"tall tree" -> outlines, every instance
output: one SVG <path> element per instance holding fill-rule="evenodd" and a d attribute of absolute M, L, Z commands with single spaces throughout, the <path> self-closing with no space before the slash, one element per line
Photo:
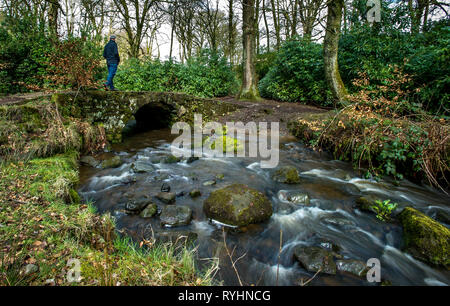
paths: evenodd
<path fill-rule="evenodd" d="M 344 104 L 347 94 L 346 88 L 342 81 L 339 71 L 338 58 L 338 48 L 344 0 L 329 0 L 327 5 L 328 7 L 328 12 L 326 28 L 326 32 L 324 40 L 324 64 L 326 80 L 336 102 Z"/>
<path fill-rule="evenodd" d="M 257 81 L 255 67 L 255 36 L 256 31 L 255 27 L 256 23 L 255 18 L 255 0 L 243 0 L 243 69 L 242 86 L 239 95 L 240 99 L 256 100 L 260 99 L 257 87 Z"/>
<path fill-rule="evenodd" d="M 151 25 L 152 18 L 151 14 L 151 10 L 156 2 L 156 0 L 146 0 L 142 1 L 134 0 L 113 0 L 116 7 L 122 20 L 122 24 L 126 34 L 129 47 L 128 53 L 130 57 L 138 58 L 140 54 L 142 42 L 148 31 Z"/>
<path fill-rule="evenodd" d="M 310 40 L 312 37 L 313 30 L 315 26 L 319 23 L 319 17 L 320 13 L 325 6 L 327 0 L 300 0 L 298 4 L 300 9 L 299 12 L 300 21 L 302 25 L 303 31 L 303 38 Z"/>

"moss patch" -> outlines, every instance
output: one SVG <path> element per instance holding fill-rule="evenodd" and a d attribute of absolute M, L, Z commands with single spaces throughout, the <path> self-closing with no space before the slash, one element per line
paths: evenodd
<path fill-rule="evenodd" d="M 450 230 L 444 226 L 420 212 L 412 208 L 407 208 L 400 214 L 399 218 L 402 224 L 404 232 L 404 239 L 406 250 L 419 259 L 437 265 L 445 266 L 448 270 L 450 267 Z"/>

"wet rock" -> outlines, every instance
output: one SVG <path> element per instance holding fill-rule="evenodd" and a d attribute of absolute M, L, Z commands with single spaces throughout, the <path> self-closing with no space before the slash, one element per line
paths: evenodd
<path fill-rule="evenodd" d="M 176 199 L 176 195 L 175 193 L 167 192 L 161 192 L 157 194 L 156 197 L 158 199 L 164 203 L 167 204 L 171 204 L 175 203 Z"/>
<path fill-rule="evenodd" d="M 187 194 L 186 193 L 185 191 L 181 191 L 177 193 L 176 196 L 177 198 L 181 197 L 183 197 Z"/>
<path fill-rule="evenodd" d="M 340 248 L 339 246 L 332 242 L 328 241 L 321 241 L 320 244 L 321 247 L 325 249 L 336 253 L 339 252 Z"/>
<path fill-rule="evenodd" d="M 272 179 L 277 182 L 287 184 L 296 184 L 300 183 L 300 179 L 298 170 L 295 167 L 291 166 L 286 166 L 279 169 L 273 174 Z"/>
<path fill-rule="evenodd" d="M 422 213 L 408 206 L 399 216 L 399 219 L 402 225 L 403 229 L 405 247 L 406 251 L 418 259 L 424 261 L 437 265 L 445 266 L 448 269 L 450 269 L 450 230 L 446 227 Z"/>
<path fill-rule="evenodd" d="M 139 160 L 132 164 L 131 169 L 136 173 L 147 173 L 151 172 L 155 170 L 155 167 L 152 165 L 146 162 Z"/>
<path fill-rule="evenodd" d="M 100 161 L 96 160 L 94 157 L 90 156 L 83 156 L 80 160 L 81 163 L 85 165 L 91 166 L 91 167 L 95 168 L 100 165 Z"/>
<path fill-rule="evenodd" d="M 217 180 L 223 180 L 225 176 L 223 175 L 225 174 L 217 174 L 216 177 Z"/>
<path fill-rule="evenodd" d="M 101 168 L 104 169 L 116 168 L 120 167 L 123 163 L 123 162 L 120 157 L 121 156 L 115 156 L 115 157 L 108 159 L 104 160 L 101 164 Z"/>
<path fill-rule="evenodd" d="M 139 199 L 132 199 L 127 202 L 125 206 L 126 213 L 132 215 L 141 213 L 149 204 L 152 204 L 151 200 L 148 198 L 144 198 L 146 197 Z"/>
<path fill-rule="evenodd" d="M 187 164 L 190 164 L 194 162 L 199 160 L 199 158 L 197 157 L 189 157 L 187 160 Z"/>
<path fill-rule="evenodd" d="M 26 275 L 30 275 L 38 272 L 39 271 L 39 267 L 37 265 L 31 264 L 29 264 L 25 266 L 24 273 Z"/>
<path fill-rule="evenodd" d="M 202 195 L 200 190 L 196 189 L 195 189 L 193 190 L 192 190 L 189 194 L 191 198 L 196 198 L 201 196 Z"/>
<path fill-rule="evenodd" d="M 229 225 L 238 226 L 245 226 L 251 224 L 262 222 L 270 218 L 273 212 L 272 205 L 268 198 L 264 194 L 245 185 L 239 184 L 235 184 L 225 188 L 212 192 L 208 199 L 204 201 L 203 209 L 207 217 Z"/>
<path fill-rule="evenodd" d="M 287 200 L 292 203 L 296 205 L 306 205 L 306 206 L 310 205 L 310 199 L 309 195 L 302 193 L 297 193 L 293 194 L 290 194 L 287 196 Z"/>
<path fill-rule="evenodd" d="M 161 161 L 165 164 L 173 164 L 177 163 L 181 161 L 181 158 L 179 158 L 173 155 L 170 155 L 168 156 Z"/>
<path fill-rule="evenodd" d="M 151 218 L 157 214 L 158 210 L 158 208 L 156 204 L 150 204 L 141 212 L 140 216 L 143 218 Z"/>
<path fill-rule="evenodd" d="M 380 199 L 375 196 L 371 195 L 366 196 L 362 197 L 361 197 L 356 200 L 356 207 L 362 211 L 369 212 L 376 214 L 377 214 L 376 210 L 372 207 L 375 205 L 376 205 L 376 201 Z"/>
<path fill-rule="evenodd" d="M 168 205 L 163 208 L 160 217 L 161 222 L 163 225 L 172 227 L 188 225 L 190 223 L 192 216 L 192 210 L 186 206 L 182 206 Z"/>
<path fill-rule="evenodd" d="M 336 266 L 338 271 L 345 272 L 355 275 L 359 277 L 365 277 L 367 273 L 368 269 L 368 268 L 364 262 L 356 260 L 350 259 L 346 259 L 348 260 L 340 260 L 336 261 Z"/>
<path fill-rule="evenodd" d="M 164 183 L 161 188 L 161 192 L 163 192 L 167 193 L 171 191 L 171 188 L 169 184 L 165 183 Z"/>
<path fill-rule="evenodd" d="M 203 183 L 203 186 L 207 187 L 216 185 L 216 181 L 214 180 L 210 180 L 212 181 L 207 181 Z"/>
<path fill-rule="evenodd" d="M 295 248 L 294 253 L 295 258 L 299 261 L 304 268 L 310 272 L 320 272 L 325 274 L 336 275 L 336 265 L 333 259 L 333 253 L 319 247 L 313 247 L 299 246 Z"/>

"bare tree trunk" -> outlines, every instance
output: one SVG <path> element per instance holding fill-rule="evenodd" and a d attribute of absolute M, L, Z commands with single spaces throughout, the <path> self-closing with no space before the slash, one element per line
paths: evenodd
<path fill-rule="evenodd" d="M 324 64 L 326 80 L 336 102 L 343 104 L 345 104 L 347 93 L 346 89 L 343 83 L 339 72 L 338 59 L 338 48 L 342 15 L 344 0 L 330 0 L 328 3 L 328 12 L 326 30 L 324 41 Z"/>
<path fill-rule="evenodd" d="M 265 4 L 266 0 L 263 0 L 263 14 L 266 31 L 267 47 L 267 52 L 270 52 L 270 30 L 268 24 L 266 10 L 266 6 Z"/>
<path fill-rule="evenodd" d="M 243 66 L 244 64 L 242 86 L 238 97 L 239 99 L 254 100 L 260 99 L 257 87 L 257 82 L 255 68 L 255 17 L 255 0 L 243 0 Z"/>
<path fill-rule="evenodd" d="M 277 5 L 275 4 L 275 0 L 271 0 L 271 4 L 272 8 L 273 19 L 275 31 L 277 46 L 277 50 L 279 49 L 281 45 L 280 29 L 279 14 L 276 12 L 280 11 L 278 9 L 279 4 L 277 0 Z"/>

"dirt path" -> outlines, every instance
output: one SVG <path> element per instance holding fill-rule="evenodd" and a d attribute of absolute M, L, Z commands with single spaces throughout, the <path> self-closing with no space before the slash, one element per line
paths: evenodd
<path fill-rule="evenodd" d="M 305 105 L 297 103 L 291 103 L 268 100 L 262 100 L 257 102 L 241 101 L 231 97 L 224 97 L 217 100 L 242 106 L 244 107 L 231 114 L 219 118 L 219 122 L 223 124 L 227 122 L 245 122 L 243 123 L 254 122 L 258 123 L 261 122 L 280 122 L 280 136 L 287 136 L 290 134 L 287 127 L 288 122 L 298 117 L 303 113 L 320 113 L 327 112 L 328 110 L 312 106 Z"/>
<path fill-rule="evenodd" d="M 0 95 L 0 106 L 2 105 L 6 105 L 19 104 L 31 100 L 47 96 L 49 96 L 52 94 L 45 92 L 35 92 L 31 93 L 25 93 L 6 96 L 2 97 Z"/>

